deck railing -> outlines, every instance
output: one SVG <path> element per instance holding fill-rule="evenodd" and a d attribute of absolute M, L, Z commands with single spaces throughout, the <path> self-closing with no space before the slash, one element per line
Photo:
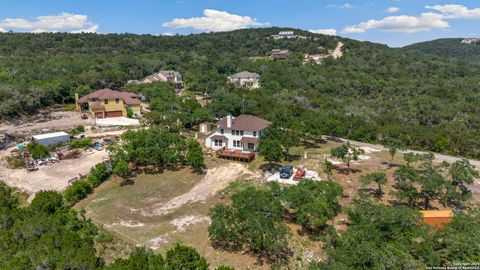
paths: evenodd
<path fill-rule="evenodd" d="M 244 152 L 240 150 L 230 150 L 222 149 L 217 151 L 216 150 L 217 157 L 222 158 L 250 162 L 255 159 L 255 153 L 253 152 Z"/>

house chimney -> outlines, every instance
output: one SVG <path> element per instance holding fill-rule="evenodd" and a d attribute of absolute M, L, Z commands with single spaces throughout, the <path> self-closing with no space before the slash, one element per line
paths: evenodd
<path fill-rule="evenodd" d="M 77 111 L 81 111 L 81 108 L 79 103 L 78 102 L 79 98 L 79 94 L 77 93 L 75 93 L 75 99 L 76 109 Z"/>
<path fill-rule="evenodd" d="M 228 114 L 226 118 L 227 118 L 227 128 L 231 128 L 232 126 L 232 122 L 233 118 L 231 114 Z"/>

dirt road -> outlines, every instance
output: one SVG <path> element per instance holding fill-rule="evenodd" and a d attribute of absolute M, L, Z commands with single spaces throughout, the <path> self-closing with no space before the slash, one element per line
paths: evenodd
<path fill-rule="evenodd" d="M 367 147 L 375 149 L 382 151 L 389 151 L 384 146 L 376 144 L 365 143 L 357 141 L 344 139 L 342 138 L 337 138 L 345 142 L 349 142 L 353 145 L 359 147 Z M 445 161 L 449 163 L 453 163 L 461 160 L 464 158 L 434 153 L 436 161 Z M 480 181 L 478 178 L 473 184 L 468 186 L 471 191 L 475 193 L 480 194 Z M 407 153 L 424 154 L 429 153 L 424 151 L 410 150 L 406 150 L 398 152 L 402 153 Z M 480 160 L 469 159 L 469 162 L 479 170 L 480 170 Z"/>
<path fill-rule="evenodd" d="M 365 143 L 357 141 L 340 138 L 337 138 L 345 142 L 349 142 L 353 145 L 358 147 L 368 147 L 382 151 L 389 151 L 384 146 L 376 144 Z M 441 161 L 445 161 L 451 163 L 455 162 L 456 161 L 462 160 L 464 158 L 446 155 L 435 153 L 434 152 L 435 158 L 436 160 Z M 398 151 L 401 153 L 407 153 L 424 154 L 429 153 L 424 151 L 410 150 L 405 150 L 403 151 Z M 469 159 L 470 163 L 480 169 L 480 162 L 479 160 Z"/>
<path fill-rule="evenodd" d="M 188 192 L 172 199 L 165 203 L 161 203 L 153 205 L 153 209 L 142 211 L 142 215 L 147 216 L 152 216 L 165 215 L 186 204 L 204 201 L 208 198 L 214 195 L 219 191 L 227 187 L 230 182 L 239 179 L 240 176 L 244 174 L 249 174 L 253 175 L 254 173 L 248 170 L 244 164 L 236 163 L 230 163 L 225 165 L 209 169 L 207 173 L 203 179 Z"/>
<path fill-rule="evenodd" d="M 342 57 L 343 55 L 342 48 L 344 45 L 344 43 L 340 42 L 338 42 L 337 46 L 333 52 L 332 55 L 333 59 L 337 59 Z"/>

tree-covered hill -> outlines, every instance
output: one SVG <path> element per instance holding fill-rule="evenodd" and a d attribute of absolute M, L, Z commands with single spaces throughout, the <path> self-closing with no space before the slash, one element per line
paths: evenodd
<path fill-rule="evenodd" d="M 413 44 L 402 48 L 401 50 L 408 51 L 418 51 L 427 54 L 467 61 L 476 64 L 480 64 L 480 43 L 474 44 L 476 43 L 468 44 L 462 43 L 463 38 L 449 38 L 447 39 L 441 39 Z"/>
<path fill-rule="evenodd" d="M 137 79 L 161 69 L 173 69 L 181 71 L 188 91 L 212 93 L 213 101 L 207 108 L 214 115 L 250 113 L 264 117 L 285 128 L 297 130 L 305 138 L 317 137 L 321 134 L 342 136 L 357 140 L 382 142 L 386 139 L 396 139 L 411 147 L 480 158 L 480 71 L 476 66 L 458 60 L 429 55 L 416 51 L 407 51 L 376 44 L 293 30 L 306 39 L 287 39 L 275 41 L 268 37 L 285 29 L 265 28 L 172 37 L 147 35 L 117 34 L 104 35 L 52 33 L 36 34 L 0 33 L 0 115 L 4 118 L 32 112 L 42 107 L 57 103 L 72 102 L 73 93 L 78 92 L 82 94 L 104 87 L 123 88 L 128 80 Z M 236 89 L 226 82 L 226 77 L 243 69 L 261 74 L 262 88 L 255 91 Z M 303 63 L 303 54 L 323 54 L 335 48 L 339 41 L 343 42 L 343 57 L 338 59 L 326 58 L 322 64 Z M 273 48 L 288 49 L 293 52 L 287 60 L 281 61 L 250 58 L 267 55 Z"/>

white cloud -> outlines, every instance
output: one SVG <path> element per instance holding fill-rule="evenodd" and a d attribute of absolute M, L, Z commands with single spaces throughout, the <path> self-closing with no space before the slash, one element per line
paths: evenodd
<path fill-rule="evenodd" d="M 214 10 L 210 9 L 205 9 L 203 13 L 204 17 L 180 18 L 176 18 L 171 21 L 162 24 L 163 27 L 174 28 L 192 28 L 199 31 L 209 31 L 214 32 L 223 31 L 227 31 L 251 27 L 254 26 L 266 26 L 270 24 L 264 23 L 259 22 L 254 18 L 247 16 L 242 16 L 234 14 L 229 13 L 225 11 Z"/>
<path fill-rule="evenodd" d="M 353 5 L 349 3 L 345 3 L 345 4 L 338 6 L 341 8 L 345 9 L 349 9 L 353 8 Z"/>
<path fill-rule="evenodd" d="M 175 36 L 176 34 L 177 33 L 169 32 L 165 32 L 159 35 L 164 36 Z"/>
<path fill-rule="evenodd" d="M 337 34 L 337 31 L 334 29 L 311 29 L 313 30 L 309 30 L 309 32 L 318 34 L 331 35 L 333 36 Z"/>
<path fill-rule="evenodd" d="M 385 11 L 388 13 L 397 13 L 400 9 L 397 7 L 392 7 L 394 6 L 390 7 Z"/>
<path fill-rule="evenodd" d="M 449 5 L 441 5 L 425 6 L 425 8 L 436 11 L 424 13 L 418 16 L 409 16 L 405 15 L 397 16 L 391 16 L 378 20 L 372 19 L 356 25 L 348 26 L 343 29 L 343 33 L 363 33 L 368 30 L 375 29 L 393 32 L 404 32 L 409 33 L 423 31 L 429 31 L 435 29 L 444 29 L 449 28 L 448 20 L 453 19 L 480 19 L 480 8 L 470 9 L 462 5 L 447 4 Z M 397 12 L 396 7 L 390 7 L 387 11 Z"/>
<path fill-rule="evenodd" d="M 444 16 L 440 14 L 434 13 L 424 13 L 419 16 L 408 16 L 404 15 L 396 16 L 392 16 L 386 17 L 380 20 L 376 20 L 372 19 L 362 23 L 356 25 L 348 26 L 344 28 L 343 32 L 348 33 L 363 33 L 368 30 L 375 29 L 392 32 L 403 32 L 410 33 L 422 31 L 428 31 L 434 29 L 444 29 L 449 28 L 449 23 L 444 20 Z"/>
<path fill-rule="evenodd" d="M 445 16 L 445 18 L 454 19 L 480 19 L 480 8 L 469 9 L 462 5 L 448 4 L 446 5 L 440 5 L 426 6 L 427 9 L 431 9 L 439 12 Z"/>
<path fill-rule="evenodd" d="M 0 33 L 2 33 L 6 32 L 6 30 L 2 28 L 0 28 Z"/>
<path fill-rule="evenodd" d="M 83 30 L 85 32 L 96 32 L 99 26 L 90 21 L 86 15 L 66 13 L 62 13 L 58 15 L 39 16 L 30 19 L 18 18 L 7 18 L 0 21 L 0 28 L 14 30 L 21 30 L 31 32 L 56 32 L 60 31 L 67 32 L 79 32 Z"/>

